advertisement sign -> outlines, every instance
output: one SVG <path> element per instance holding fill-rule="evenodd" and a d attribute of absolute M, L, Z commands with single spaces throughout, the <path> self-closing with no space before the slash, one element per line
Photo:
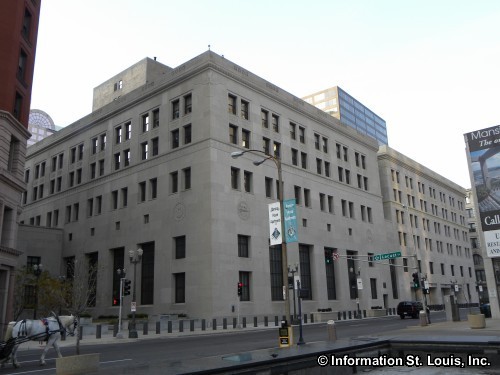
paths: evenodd
<path fill-rule="evenodd" d="M 281 223 L 281 219 L 280 206 L 279 202 L 275 202 L 268 205 L 269 213 L 269 217 L 270 239 L 270 245 L 278 245 L 282 243 Z"/>
<path fill-rule="evenodd" d="M 481 228 L 484 233 L 486 250 L 489 257 L 500 257 L 500 125 L 465 134 L 468 146 L 470 165 L 469 166 L 473 176 L 472 184 L 478 204 L 477 211 L 478 211 L 481 224 Z"/>
<path fill-rule="evenodd" d="M 284 211 L 285 233 L 285 238 L 287 243 L 299 242 L 298 241 L 297 223 L 297 219 L 295 199 L 291 199 L 283 201 Z"/>

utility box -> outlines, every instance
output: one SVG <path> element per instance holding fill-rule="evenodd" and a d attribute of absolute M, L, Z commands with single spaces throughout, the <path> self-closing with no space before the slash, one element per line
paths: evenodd
<path fill-rule="evenodd" d="M 281 323 L 283 324 L 280 326 L 279 330 L 279 347 L 281 348 L 285 348 L 290 347 L 292 342 L 293 342 L 293 327 L 289 326 L 287 326 L 286 321 Z"/>
<path fill-rule="evenodd" d="M 456 302 L 456 297 L 452 295 L 448 295 L 450 296 L 445 296 L 445 307 L 446 317 L 447 321 L 460 321 L 460 318 L 458 305 Z"/>

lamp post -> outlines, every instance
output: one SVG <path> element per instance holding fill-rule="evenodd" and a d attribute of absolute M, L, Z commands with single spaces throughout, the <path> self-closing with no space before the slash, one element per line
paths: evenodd
<path fill-rule="evenodd" d="M 120 279 L 119 304 L 119 314 L 118 331 L 116 337 L 119 338 L 123 338 L 123 336 L 121 332 L 122 319 L 122 315 L 123 295 L 123 283 L 126 276 L 126 272 L 125 268 L 121 269 L 117 269 L 117 274 L 119 275 Z"/>
<path fill-rule="evenodd" d="M 136 313 L 136 266 L 141 260 L 143 253 L 142 248 L 138 248 L 136 251 L 132 250 L 129 251 L 129 255 L 130 263 L 134 265 L 133 291 L 132 302 L 132 321 L 130 325 L 129 332 L 129 338 L 138 338 L 136 327 L 136 321 L 135 317 Z"/>
<path fill-rule="evenodd" d="M 293 320 L 293 324 L 296 324 L 297 315 L 296 312 L 296 300 L 295 285 L 294 276 L 298 271 L 298 265 L 296 264 L 294 268 L 290 268 L 292 267 L 288 266 L 288 271 L 289 275 L 291 272 L 292 276 L 293 296 L 293 310 L 294 312 L 292 322 Z"/>
<path fill-rule="evenodd" d="M 35 296 L 34 311 L 33 318 L 35 321 L 37 314 L 38 302 L 39 282 L 39 278 L 42 272 L 43 268 L 42 264 L 36 264 L 32 266 L 33 270 L 33 274 L 34 274 L 36 278 L 35 292 Z"/>
<path fill-rule="evenodd" d="M 285 234 L 283 195 L 282 168 L 280 159 L 272 155 L 270 155 L 261 150 L 253 149 L 242 151 L 236 151 L 231 153 L 231 157 L 235 159 L 243 155 L 248 152 L 265 154 L 265 158 L 259 161 L 254 161 L 253 164 L 257 166 L 261 165 L 267 160 L 272 160 L 276 165 L 278 172 L 278 183 L 279 187 L 278 192 L 278 198 L 280 207 L 281 225 L 281 231 L 282 241 L 281 245 L 282 259 L 282 271 L 283 293 L 285 308 L 285 321 L 287 326 L 290 327 L 290 310 L 288 286 L 288 265 L 286 245 Z"/>

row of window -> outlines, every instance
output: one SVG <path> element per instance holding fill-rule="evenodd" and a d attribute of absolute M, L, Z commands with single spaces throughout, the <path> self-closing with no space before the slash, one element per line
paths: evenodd
<path fill-rule="evenodd" d="M 456 254 L 459 258 L 465 255 L 466 259 L 471 257 L 471 253 L 469 248 L 464 248 L 465 254 L 463 254 L 461 245 L 455 245 Z M 399 241 L 400 246 L 407 246 L 407 233 L 403 231 L 398 231 L 398 235 Z M 425 250 L 432 251 L 434 250 L 433 244 L 433 240 L 424 236 L 425 246 Z M 413 239 L 414 245 L 417 249 L 421 249 L 421 237 L 418 235 L 413 235 Z M 438 253 L 444 253 L 444 249 L 443 242 L 435 239 L 436 249 Z M 453 248 L 453 244 L 449 243 L 446 243 L 447 253 L 449 255 L 454 255 Z"/>
<path fill-rule="evenodd" d="M 451 207 L 455 207 L 456 202 L 457 202 L 459 210 L 464 210 L 464 205 L 462 201 L 458 200 L 456 201 L 454 197 L 448 195 L 448 203 Z M 393 169 L 391 169 L 391 177 L 392 181 L 398 184 L 400 183 L 400 172 Z M 407 188 L 413 189 L 413 178 L 405 175 L 405 183 Z M 418 181 L 418 192 L 424 195 L 426 194 L 425 184 Z M 428 192 L 430 197 L 436 199 L 436 189 L 428 185 Z M 442 192 L 439 192 L 439 199 L 442 203 L 447 204 L 446 194 Z"/>

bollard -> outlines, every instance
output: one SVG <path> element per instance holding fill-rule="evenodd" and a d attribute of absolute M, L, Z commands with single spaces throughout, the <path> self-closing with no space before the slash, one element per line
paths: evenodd
<path fill-rule="evenodd" d="M 206 323 L 205 319 L 202 319 L 201 323 L 201 327 L 202 331 L 205 331 L 206 327 Z"/>
<path fill-rule="evenodd" d="M 427 326 L 427 315 L 425 311 L 423 310 L 419 312 L 420 325 L 423 326 Z"/>
<path fill-rule="evenodd" d="M 183 332 L 184 330 L 184 322 L 183 320 L 179 320 L 179 332 Z"/>
<path fill-rule="evenodd" d="M 161 329 L 161 325 L 160 321 L 157 321 L 156 324 L 156 334 L 160 334 Z"/>
<path fill-rule="evenodd" d="M 83 338 L 83 326 L 79 326 L 78 329 L 78 334 L 81 341 Z"/>
<path fill-rule="evenodd" d="M 227 318 L 223 318 L 223 328 L 224 330 L 227 329 Z"/>
<path fill-rule="evenodd" d="M 114 323 L 116 324 L 113 324 L 113 337 L 116 337 L 118 332 L 118 323 Z"/>
<path fill-rule="evenodd" d="M 241 324 L 243 324 L 243 328 L 246 328 L 246 317 L 243 317 L 242 320 L 243 323 Z"/>
<path fill-rule="evenodd" d="M 235 317 L 233 317 L 233 329 L 235 329 L 237 325 L 237 318 Z"/>
<path fill-rule="evenodd" d="M 343 311 L 343 320 L 346 320 L 347 318 L 346 311 Z"/>
<path fill-rule="evenodd" d="M 254 327 L 257 327 L 258 325 L 257 317 L 252 318 L 254 319 Z"/>
<path fill-rule="evenodd" d="M 337 339 L 336 328 L 334 320 L 328 320 L 327 322 L 328 340 L 329 341 L 336 341 Z"/>
<path fill-rule="evenodd" d="M 278 316 L 275 316 L 275 325 L 277 328 L 278 324 Z"/>
<path fill-rule="evenodd" d="M 264 318 L 264 323 L 265 327 L 268 327 L 268 318 L 266 315 Z"/>
<path fill-rule="evenodd" d="M 339 310 L 338 315 L 338 320 L 341 320 L 341 313 Z"/>
<path fill-rule="evenodd" d="M 217 328 L 217 322 L 216 318 L 213 318 L 212 324 L 213 328 L 213 330 L 216 330 Z"/>
<path fill-rule="evenodd" d="M 143 335 L 148 335 L 148 322 L 144 322 L 143 325 Z"/>
<path fill-rule="evenodd" d="M 311 312 L 310 317 L 310 322 L 313 323 L 314 323 L 314 316 Z M 307 323 L 307 314 L 306 316 L 305 323 Z"/>
<path fill-rule="evenodd" d="M 348 314 L 348 318 L 351 319 L 352 319 L 352 313 L 349 309 Z"/>
<path fill-rule="evenodd" d="M 101 324 L 97 324 L 96 327 L 96 339 L 100 339 L 101 337 Z"/>
<path fill-rule="evenodd" d="M 195 321 L 194 320 L 190 320 L 190 331 L 193 332 L 194 330 Z"/>
<path fill-rule="evenodd" d="M 168 333 L 172 333 L 172 321 L 168 321 L 167 326 L 167 331 Z"/>
<path fill-rule="evenodd" d="M 303 323 L 306 324 L 307 324 L 307 314 L 304 314 L 303 319 Z"/>

